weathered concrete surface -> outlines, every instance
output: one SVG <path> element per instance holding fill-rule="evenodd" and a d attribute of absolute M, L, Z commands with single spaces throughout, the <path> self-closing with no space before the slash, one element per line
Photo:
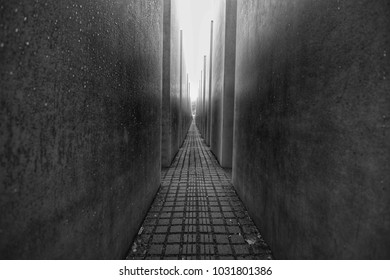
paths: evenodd
<path fill-rule="evenodd" d="M 197 107 L 196 124 L 203 139 L 205 139 L 207 127 L 207 111 L 208 106 L 207 103 L 207 99 L 208 95 L 206 94 L 207 82 L 207 58 L 208 57 L 204 56 L 203 61 L 203 69 L 201 72 L 201 82 L 200 101 L 200 105 L 199 110 Z"/>
<path fill-rule="evenodd" d="M 212 99 L 213 69 L 213 53 L 214 27 L 214 22 L 212 19 L 211 23 L 210 32 L 210 48 L 209 63 L 208 68 L 209 66 L 208 83 L 207 114 L 207 118 L 206 122 L 207 128 L 206 127 L 205 141 L 208 146 L 212 145 L 211 144 L 211 136 L 212 130 L 211 132 L 212 119 L 213 115 L 212 114 L 212 102 L 211 97 Z"/>
<path fill-rule="evenodd" d="M 223 0 L 216 14 L 214 28 L 213 44 L 214 48 L 212 58 L 212 79 L 210 87 L 210 93 L 211 97 L 210 101 L 211 114 L 210 127 L 210 149 L 220 163 L 221 157 L 221 130 L 223 106 L 224 76 L 224 69 L 225 63 L 224 56 L 225 52 L 226 8 L 226 0 Z"/>
<path fill-rule="evenodd" d="M 201 89 L 202 89 L 201 96 L 202 100 L 201 104 L 202 108 L 200 112 L 196 117 L 196 123 L 200 130 L 201 137 L 205 140 L 206 145 L 209 145 L 208 136 L 210 121 L 209 122 L 210 115 L 209 96 L 210 98 L 209 91 L 210 89 L 209 84 L 210 66 L 209 68 L 210 60 L 205 54 L 203 62 L 202 80 Z"/>
<path fill-rule="evenodd" d="M 219 13 L 216 18 L 215 23 L 214 47 L 213 60 L 213 66 L 211 100 L 211 112 L 212 116 L 211 121 L 211 149 L 217 158 L 222 167 L 232 168 L 233 130 L 234 104 L 235 59 L 236 39 L 236 24 L 237 4 L 237 0 L 225 0 L 219 2 Z"/>
<path fill-rule="evenodd" d="M 188 90 L 188 77 L 186 67 L 185 57 L 184 38 L 185 34 L 182 29 L 180 32 L 181 36 L 180 41 L 180 50 L 178 54 L 180 63 L 179 72 L 180 76 L 179 83 L 180 96 L 179 117 L 179 128 L 178 126 L 179 134 L 179 147 L 181 147 L 187 134 L 189 128 L 192 122 L 189 120 L 190 114 L 188 106 L 189 101 Z"/>
<path fill-rule="evenodd" d="M 237 16 L 237 0 L 227 0 L 226 13 L 227 18 L 226 23 L 225 48 L 225 62 L 224 85 L 222 123 L 221 157 L 220 162 L 222 167 L 228 168 L 232 168 L 233 142 L 234 109 L 235 91 L 235 74 L 236 52 L 236 38 Z"/>
<path fill-rule="evenodd" d="M 160 183 L 160 140 L 162 61 L 162 1 L 155 0 L 147 1 L 136 0 L 116 1 L 22 1 L 1 1 L 0 78 L 1 82 L 0 111 L 0 259 L 117 259 L 125 256 L 133 238 L 146 213 Z"/>
<path fill-rule="evenodd" d="M 198 129 L 200 134 L 202 135 L 203 133 L 203 124 L 204 108 L 203 87 L 203 72 L 202 70 L 200 74 L 199 89 L 196 108 L 195 122 L 196 126 Z"/>
<path fill-rule="evenodd" d="M 208 81 L 207 62 L 207 56 L 204 56 L 203 75 L 203 114 L 202 118 L 203 122 L 203 132 L 201 133 L 204 139 L 206 138 L 207 127 L 208 111 L 208 96 L 207 91 L 208 85 Z"/>
<path fill-rule="evenodd" d="M 177 0 L 164 0 L 164 30 L 163 81 L 162 116 L 162 167 L 169 167 L 174 157 L 178 151 L 191 124 L 190 114 L 187 103 L 190 102 L 187 90 L 186 71 L 185 62 L 184 58 L 181 54 L 181 34 L 183 33 L 180 29 L 180 23 L 178 17 Z"/>
<path fill-rule="evenodd" d="M 389 90 L 390 9 L 388 0 L 369 1 L 337 0 L 303 1 L 264 1 L 246 0 L 238 2 L 235 130 L 234 135 L 233 182 L 239 193 L 277 258 L 314 259 L 390 259 L 390 187 Z"/>
<path fill-rule="evenodd" d="M 169 167 L 171 164 L 173 158 L 172 151 L 172 131 L 171 133 L 173 119 L 172 117 L 171 104 L 173 100 L 171 98 L 171 41 L 172 21 L 171 0 L 164 0 L 163 21 L 163 80 L 162 103 L 162 136 L 161 157 L 161 161 L 162 167 Z M 175 19 L 173 19 L 173 20 L 175 24 Z"/>

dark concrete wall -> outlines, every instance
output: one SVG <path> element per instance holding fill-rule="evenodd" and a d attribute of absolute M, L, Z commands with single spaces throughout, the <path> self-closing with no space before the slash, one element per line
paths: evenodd
<path fill-rule="evenodd" d="M 388 0 L 369 1 L 335 0 L 303 1 L 271 1 L 243 0 L 238 2 L 235 129 L 234 134 L 233 177 L 234 184 L 253 218 L 261 229 L 265 239 L 271 247 L 276 258 L 315 259 L 390 259 L 390 184 L 389 93 L 390 5 Z"/>
<path fill-rule="evenodd" d="M 196 109 L 195 122 L 198 129 L 201 135 L 203 135 L 203 121 L 204 111 L 203 106 L 204 102 L 203 97 L 203 71 L 201 71 L 200 76 L 199 84 L 199 88 L 197 102 Z"/>
<path fill-rule="evenodd" d="M 189 128 L 190 122 L 190 114 L 188 106 L 189 98 L 187 92 L 187 76 L 184 56 L 180 53 L 185 49 L 181 47 L 181 34 L 185 37 L 185 33 L 180 28 L 180 23 L 178 15 L 177 4 L 179 0 L 164 0 L 164 38 L 163 85 L 162 112 L 162 167 L 169 167 L 171 163 L 183 142 Z"/>
<path fill-rule="evenodd" d="M 161 161 L 162 167 L 169 167 L 171 164 L 173 156 L 172 148 L 175 149 L 172 145 L 172 124 L 174 115 L 171 109 L 171 103 L 175 102 L 171 96 L 171 52 L 172 12 L 172 5 L 171 0 L 164 0 L 163 21 L 163 79 L 162 102 L 162 134 L 161 157 Z M 173 19 L 173 23 L 175 24 L 175 19 Z"/>
<path fill-rule="evenodd" d="M 212 99 L 211 101 L 212 95 L 213 73 L 213 56 L 214 48 L 213 50 L 214 32 L 214 22 L 215 21 L 211 20 L 210 29 L 210 49 L 209 58 L 208 69 L 209 67 L 207 79 L 206 81 L 208 81 L 207 86 L 207 109 L 206 126 L 205 141 L 208 146 L 212 145 L 211 144 L 211 140 L 212 128 L 211 129 L 213 115 L 212 114 Z"/>
<path fill-rule="evenodd" d="M 210 145 L 209 140 L 208 134 L 210 131 L 209 127 L 211 122 L 210 121 L 210 112 L 211 106 L 209 106 L 210 93 L 210 88 L 209 84 L 210 80 L 210 61 L 209 57 L 205 55 L 203 60 L 202 83 L 202 88 L 201 96 L 202 100 L 201 103 L 202 109 L 198 115 L 197 113 L 196 122 L 199 129 L 200 127 L 200 132 L 201 136 L 204 140 L 206 145 Z"/>
<path fill-rule="evenodd" d="M 0 110 L 0 259 L 115 259 L 124 257 L 157 190 L 160 179 L 160 138 L 162 71 L 162 1 L 155 0 L 147 1 L 136 0 L 116 1 L 30 1 L 1 1 L 0 79 L 1 83 Z"/>
<path fill-rule="evenodd" d="M 190 115 L 188 104 L 189 103 L 188 88 L 188 79 L 185 58 L 185 52 L 184 37 L 186 33 L 181 29 L 182 39 L 179 55 L 180 53 L 180 80 L 179 84 L 180 92 L 180 104 L 179 109 L 180 115 L 179 113 L 180 118 L 179 127 L 179 147 L 181 147 L 186 136 L 190 125 L 189 119 Z"/>
<path fill-rule="evenodd" d="M 218 10 L 214 21 L 213 52 L 211 93 L 211 125 L 210 146 L 211 150 L 220 163 L 221 157 L 221 146 L 222 138 L 221 132 L 223 105 L 224 77 L 225 55 L 225 36 L 226 14 L 226 0 L 222 0 L 222 4 Z"/>
<path fill-rule="evenodd" d="M 236 39 L 236 24 L 237 4 L 237 0 L 225 0 L 219 2 L 219 12 L 216 16 L 215 24 L 213 60 L 211 97 L 211 149 L 218 160 L 222 167 L 231 168 L 232 164 L 233 134 L 234 106 L 235 59 Z"/>
<path fill-rule="evenodd" d="M 203 139 L 205 138 L 207 126 L 207 98 L 206 90 L 207 86 L 207 58 L 208 57 L 204 56 L 203 61 L 203 69 L 201 72 L 201 85 L 199 99 L 199 109 L 197 106 L 196 123 L 196 124 Z"/>
<path fill-rule="evenodd" d="M 169 60 L 165 61 L 163 67 L 165 76 L 168 72 L 170 77 L 164 79 L 163 105 L 162 112 L 163 110 L 162 131 L 163 135 L 162 150 L 162 167 L 169 167 L 180 146 L 180 131 L 179 127 L 180 123 L 180 32 L 178 20 L 176 13 L 176 5 L 174 0 L 164 0 L 165 9 L 164 12 L 165 28 L 169 34 L 164 33 L 165 37 L 164 54 L 169 54 Z"/>
<path fill-rule="evenodd" d="M 222 127 L 221 155 L 220 164 L 221 162 L 222 167 L 231 168 L 232 166 L 233 144 L 234 109 L 235 91 L 235 74 L 236 52 L 236 38 L 237 16 L 237 0 L 227 0 L 226 9 L 226 24 L 225 47 L 225 58 L 224 86 L 222 122 L 221 129 Z"/>

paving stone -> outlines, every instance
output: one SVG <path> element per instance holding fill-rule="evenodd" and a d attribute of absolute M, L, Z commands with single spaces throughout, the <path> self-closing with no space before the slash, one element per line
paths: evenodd
<path fill-rule="evenodd" d="M 173 213 L 173 217 L 176 218 L 182 218 L 184 215 L 184 213 L 180 212 L 182 213 Z"/>
<path fill-rule="evenodd" d="M 188 233 L 195 233 L 197 232 L 197 228 L 196 225 L 188 225 L 190 226 L 185 226 L 185 232 Z"/>
<path fill-rule="evenodd" d="M 170 220 L 168 219 L 159 219 L 158 224 L 159 225 L 166 225 L 170 224 Z"/>
<path fill-rule="evenodd" d="M 182 219 L 178 219 L 176 218 L 172 220 L 172 225 L 176 225 L 184 223 L 183 222 L 183 220 Z"/>
<path fill-rule="evenodd" d="M 171 226 L 170 231 L 170 233 L 178 233 L 182 232 L 182 227 L 181 225 L 179 226 Z"/>
<path fill-rule="evenodd" d="M 237 243 L 235 244 L 240 243 L 245 243 L 245 242 L 244 238 L 240 235 L 232 235 L 231 238 L 231 242 L 233 243 Z"/>
<path fill-rule="evenodd" d="M 157 226 L 156 229 L 156 233 L 166 233 L 168 229 L 168 226 Z"/>
<path fill-rule="evenodd" d="M 216 225 L 223 225 L 225 222 L 225 220 L 223 219 L 212 219 L 213 224 Z"/>
<path fill-rule="evenodd" d="M 211 226 L 207 225 L 199 225 L 199 232 L 206 233 L 211 232 Z"/>
<path fill-rule="evenodd" d="M 196 242 L 197 238 L 197 235 L 195 234 L 185 234 L 184 237 L 184 242 L 187 243 L 192 243 Z"/>
<path fill-rule="evenodd" d="M 167 235 L 163 235 L 155 234 L 154 233 L 152 243 L 164 243 L 166 236 Z"/>
<path fill-rule="evenodd" d="M 166 248 L 165 254 L 168 255 L 173 255 L 171 254 L 178 255 L 180 250 L 180 245 L 178 244 L 175 244 L 171 245 L 167 245 Z"/>
<path fill-rule="evenodd" d="M 232 251 L 230 245 L 217 245 L 218 251 L 219 254 L 222 255 L 231 255 L 232 253 Z"/>
<path fill-rule="evenodd" d="M 181 235 L 179 234 L 171 234 L 167 236 L 169 237 L 168 238 L 167 242 L 170 243 L 180 243 Z"/>
<path fill-rule="evenodd" d="M 183 254 L 196 254 L 196 244 L 184 244 L 183 247 Z"/>
<path fill-rule="evenodd" d="M 218 233 L 226 233 L 226 229 L 225 226 L 214 225 L 216 226 L 213 227 L 215 232 Z"/>
<path fill-rule="evenodd" d="M 162 254 L 163 246 L 164 245 L 151 245 L 148 251 L 149 254 L 154 255 L 160 255 Z"/>
<path fill-rule="evenodd" d="M 219 234 L 215 236 L 216 238 L 216 242 L 219 243 L 229 243 L 228 235 L 219 235 Z"/>
<path fill-rule="evenodd" d="M 170 218 L 171 217 L 171 213 L 167 212 L 164 212 L 160 214 L 160 218 Z"/>
<path fill-rule="evenodd" d="M 214 218 L 221 218 L 222 217 L 222 213 L 218 212 L 215 212 L 211 213 L 211 216 Z"/>
<path fill-rule="evenodd" d="M 229 233 L 233 234 L 237 234 L 241 232 L 240 227 L 236 226 L 228 226 L 227 228 Z"/>
<path fill-rule="evenodd" d="M 213 241 L 212 234 L 200 234 L 200 243 L 213 243 Z"/>
<path fill-rule="evenodd" d="M 202 244 L 200 247 L 200 254 L 203 255 L 214 254 L 214 245 L 212 244 Z"/>
<path fill-rule="evenodd" d="M 152 219 L 145 219 L 144 225 L 148 225 L 152 226 L 156 224 L 158 220 L 154 218 Z"/>

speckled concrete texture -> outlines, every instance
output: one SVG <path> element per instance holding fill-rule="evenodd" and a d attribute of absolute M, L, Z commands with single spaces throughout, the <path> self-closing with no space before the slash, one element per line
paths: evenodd
<path fill-rule="evenodd" d="M 1 89 L 0 104 L 0 259 L 100 259 L 123 258 L 159 186 L 160 178 L 160 141 L 162 61 L 162 1 L 155 0 L 97 1 L 87 0 L 65 1 L 1 1 L 0 76 Z"/>
<path fill-rule="evenodd" d="M 263 228 L 263 234 L 276 258 L 315 259 L 390 259 L 390 182 L 389 99 L 390 3 L 386 0 L 371 1 L 335 0 L 305 1 L 272 1 L 238 0 L 236 79 L 236 98 L 233 166 L 233 183 L 255 222 Z"/>

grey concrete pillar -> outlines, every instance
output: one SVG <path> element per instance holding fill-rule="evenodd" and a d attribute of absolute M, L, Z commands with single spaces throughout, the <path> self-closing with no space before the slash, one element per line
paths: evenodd
<path fill-rule="evenodd" d="M 170 81 L 171 77 L 170 73 L 171 65 L 171 0 L 164 0 L 163 21 L 163 72 L 162 105 L 162 133 L 161 156 L 161 161 L 162 167 L 169 167 L 171 163 L 172 158 L 171 145 L 171 139 L 172 135 L 171 130 L 171 102 Z"/>
<path fill-rule="evenodd" d="M 203 130 L 202 135 L 203 133 L 203 138 L 206 139 L 206 132 L 207 128 L 206 125 L 207 119 L 206 102 L 206 56 L 204 56 L 204 60 L 203 75 Z"/>
<path fill-rule="evenodd" d="M 183 107 L 182 103 L 183 93 L 182 81 L 183 77 L 182 78 L 183 62 L 183 32 L 184 31 L 180 30 L 180 51 L 179 49 L 180 54 L 179 75 L 179 88 L 180 92 L 179 105 L 179 126 L 178 124 L 179 130 L 179 148 L 182 144 L 183 135 L 182 123 L 183 125 L 183 119 L 182 121 L 183 115 Z"/>
<path fill-rule="evenodd" d="M 213 21 L 211 21 L 210 43 L 210 49 L 209 78 L 209 84 L 208 107 L 208 115 L 207 124 L 206 143 L 208 145 L 210 145 L 211 141 L 211 129 L 212 109 L 212 104 L 211 100 L 212 94 L 212 69 L 213 49 Z"/>
<path fill-rule="evenodd" d="M 163 0 L 141 1 L 137 0 L 115 1 L 1 1 L 0 8 L 0 121 L 0 259 L 123 259 L 138 231 L 160 185 L 161 155 L 161 122 L 163 67 Z"/>
<path fill-rule="evenodd" d="M 225 51 L 224 62 L 225 60 L 224 68 L 222 106 L 222 117 L 221 154 L 220 163 L 222 167 L 231 168 L 232 166 L 233 140 L 234 107 L 234 98 L 235 76 L 236 39 L 237 11 L 237 0 L 227 0 L 226 3 L 225 32 Z"/>

